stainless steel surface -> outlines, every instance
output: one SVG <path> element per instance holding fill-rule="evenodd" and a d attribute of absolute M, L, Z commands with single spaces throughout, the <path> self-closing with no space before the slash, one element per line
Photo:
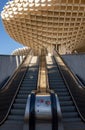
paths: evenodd
<path fill-rule="evenodd" d="M 28 95 L 26 107 L 25 112 L 24 121 L 23 130 L 29 130 L 29 116 L 30 112 L 29 114 L 30 110 L 30 96 L 32 95 Z"/>
<path fill-rule="evenodd" d="M 24 121 L 28 123 L 29 119 L 29 116 L 30 112 L 29 114 L 30 104 L 30 95 L 28 95 L 28 97 L 26 107 L 25 112 Z"/>
<path fill-rule="evenodd" d="M 57 107 L 57 111 L 58 121 L 58 130 L 64 130 L 63 125 L 62 119 L 62 115 L 60 105 L 59 100 L 57 94 L 55 94 Z"/>
<path fill-rule="evenodd" d="M 41 120 L 43 119 L 48 120 L 46 119 L 51 120 L 52 118 L 51 105 L 51 101 L 50 96 L 49 94 L 44 95 L 43 93 L 43 95 L 39 94 L 37 96 L 36 94 L 35 108 L 35 113 L 36 119 L 40 119 L 38 120 L 42 119 Z"/>

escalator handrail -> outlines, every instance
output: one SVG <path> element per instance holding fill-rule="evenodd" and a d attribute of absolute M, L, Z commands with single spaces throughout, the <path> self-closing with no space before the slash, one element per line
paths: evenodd
<path fill-rule="evenodd" d="M 52 117 L 52 130 L 58 130 L 58 119 L 57 110 L 57 106 L 56 101 L 55 94 L 51 92 L 50 94 L 51 96 L 51 103 Z"/>
<path fill-rule="evenodd" d="M 30 102 L 29 115 L 29 130 L 35 130 L 35 99 L 36 93 L 34 92 L 32 92 L 30 96 Z"/>
<path fill-rule="evenodd" d="M 75 81 L 78 85 L 78 86 L 83 88 L 84 90 L 85 88 L 85 87 L 82 83 L 74 73 L 69 67 L 65 61 L 62 57 L 57 51 L 58 50 L 54 50 L 54 55 L 57 54 L 61 59 L 65 65 L 71 75 Z"/>
<path fill-rule="evenodd" d="M 26 72 L 28 69 L 27 67 L 26 70 L 24 73 L 20 82 L 15 93 L 10 105 L 5 117 L 3 119 L 0 123 L 0 126 L 5 122 L 8 116 L 13 105 L 15 99 L 19 90 L 24 77 L 25 77 Z M 28 63 L 29 65 L 32 55 L 30 57 L 29 53 L 26 57 L 26 59 L 29 54 L 29 63 Z M 24 62 L 23 61 L 23 63 L 24 63 Z M 23 65 L 23 64 L 22 63 L 22 65 Z M 22 69 L 22 66 L 21 67 Z"/>
<path fill-rule="evenodd" d="M 1 87 L 0 92 L 1 93 L 8 89 L 9 86 L 16 76 L 19 71 L 20 71 L 21 67 L 26 59 L 26 55 L 22 62 L 17 69 L 15 69 L 14 73 L 13 73 L 4 85 L 5 86 Z M 32 52 L 31 48 L 29 51 L 29 54 L 33 53 Z"/>
<path fill-rule="evenodd" d="M 59 69 L 60 73 L 68 90 L 68 89 L 77 110 L 83 122 L 84 121 L 85 122 L 85 119 L 81 113 L 78 107 L 77 102 L 75 100 L 73 95 L 69 87 L 68 84 L 62 72 L 61 68 L 60 68 L 59 64 L 57 64 L 58 65 L 58 69 Z M 62 58 L 59 53 L 57 54 L 60 57 L 63 63 L 64 63 L 66 68 L 68 68 L 68 73 L 70 71 L 66 64 L 63 62 Z M 76 80 L 76 82 L 75 81 L 76 79 L 74 81 L 77 84 L 78 87 L 80 87 Z M 71 74 L 70 76 L 74 77 Z M 85 91 L 85 89 L 82 90 L 82 91 Z M 57 53 L 57 52 L 56 52 Z M 59 55 L 58 54 L 59 54 Z M 56 59 L 55 59 L 56 60 Z M 56 61 L 57 62 L 57 61 Z M 74 79 L 74 78 L 73 78 Z"/>
<path fill-rule="evenodd" d="M 40 64 L 40 60 L 39 61 L 39 68 L 38 77 L 37 88 L 36 93 L 40 92 L 40 79 L 41 71 Z M 38 58 L 40 59 L 40 57 Z"/>

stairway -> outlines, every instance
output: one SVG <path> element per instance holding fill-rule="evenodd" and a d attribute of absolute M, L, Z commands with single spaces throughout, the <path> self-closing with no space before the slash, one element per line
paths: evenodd
<path fill-rule="evenodd" d="M 47 61 L 48 77 L 50 89 L 52 89 L 57 93 L 59 100 L 62 114 L 62 118 L 64 129 L 65 130 L 85 130 L 85 125 L 83 121 L 81 119 L 79 115 L 73 102 L 69 92 L 60 73 L 57 65 L 53 58 L 54 57 L 47 57 Z"/>
<path fill-rule="evenodd" d="M 10 130 L 21 130 L 23 129 L 24 119 L 25 109 L 27 101 L 28 96 L 31 92 L 31 91 L 36 89 L 37 87 L 38 72 L 39 66 L 38 67 L 38 62 L 34 63 L 36 62 L 32 63 L 30 63 L 28 69 L 22 82 L 18 93 L 16 98 L 15 99 L 15 100 L 13 104 L 12 108 L 8 117 L 4 124 L 0 127 L 0 130 L 7 130 L 5 129 Z"/>

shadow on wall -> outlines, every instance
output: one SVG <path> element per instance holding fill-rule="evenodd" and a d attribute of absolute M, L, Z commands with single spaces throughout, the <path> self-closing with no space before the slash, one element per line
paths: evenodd
<path fill-rule="evenodd" d="M 19 66 L 23 59 L 23 56 L 21 59 L 21 56 L 7 55 L 0 55 L 0 88 L 3 87 L 3 86 L 7 81 L 9 78 L 14 72 L 18 67 Z"/>
<path fill-rule="evenodd" d="M 85 87 L 85 80 L 83 80 L 80 76 L 76 74 L 77 77 L 81 82 Z"/>

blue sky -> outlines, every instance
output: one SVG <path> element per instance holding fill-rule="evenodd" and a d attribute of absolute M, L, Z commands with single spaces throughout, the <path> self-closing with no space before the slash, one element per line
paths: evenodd
<path fill-rule="evenodd" d="M 12 53 L 12 51 L 18 48 L 24 47 L 22 45 L 14 41 L 7 33 L 4 28 L 3 23 L 2 25 L 1 15 L 0 17 L 0 54 L 8 54 L 8 55 Z M 0 15 L 1 13 L 1 12 L 3 8 L 3 7 L 8 0 L 0 0 Z"/>

